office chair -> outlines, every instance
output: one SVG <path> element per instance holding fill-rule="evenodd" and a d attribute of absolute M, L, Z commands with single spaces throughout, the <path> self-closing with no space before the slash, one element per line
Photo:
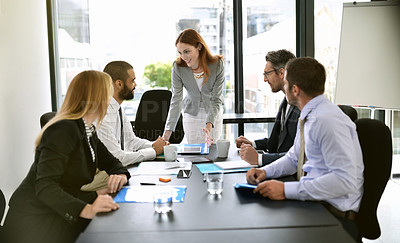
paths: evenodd
<path fill-rule="evenodd" d="M 359 232 L 358 241 L 361 242 L 362 237 L 370 239 L 377 239 L 381 234 L 379 223 L 377 217 L 377 209 L 380 199 L 388 181 L 391 173 L 392 159 L 392 139 L 390 129 L 381 121 L 367 118 L 363 118 L 355 121 L 357 127 L 357 131 L 363 155 L 364 169 L 364 191 L 356 221 Z"/>
<path fill-rule="evenodd" d="M 147 139 L 154 142 L 158 137 L 163 135 L 165 125 L 169 110 L 170 103 L 172 92 L 168 90 L 149 90 L 144 92 L 141 98 L 135 119 L 134 132 L 138 137 Z M 177 126 L 175 130 L 172 134 L 169 141 L 171 143 L 179 143 L 182 141 L 184 134 L 182 122 L 182 115 L 181 115 L 178 122 Z"/>
<path fill-rule="evenodd" d="M 1 223 L 3 218 L 6 206 L 6 202 L 5 197 L 1 189 L 0 190 L 0 223 Z M 0 239 L 3 239 L 4 235 L 4 230 L 3 226 L 0 225 Z"/>
<path fill-rule="evenodd" d="M 42 129 L 46 123 L 53 118 L 56 114 L 56 112 L 46 112 L 48 113 L 44 113 L 40 118 L 40 123 Z"/>
<path fill-rule="evenodd" d="M 356 121 L 358 117 L 357 112 L 353 107 L 345 105 L 338 105 L 341 110 L 347 115 L 348 115 L 353 122 L 355 122 L 355 119 Z"/>

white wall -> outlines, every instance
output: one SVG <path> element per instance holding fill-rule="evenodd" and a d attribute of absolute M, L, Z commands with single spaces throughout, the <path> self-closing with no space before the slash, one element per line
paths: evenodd
<path fill-rule="evenodd" d="M 8 201 L 12 193 L 25 177 L 34 158 L 34 141 L 40 130 L 39 119 L 41 114 L 51 110 L 51 100 L 49 74 L 46 5 L 46 0 L 0 0 L 0 112 L 1 116 L 0 123 L 0 187 L 3 191 Z"/>

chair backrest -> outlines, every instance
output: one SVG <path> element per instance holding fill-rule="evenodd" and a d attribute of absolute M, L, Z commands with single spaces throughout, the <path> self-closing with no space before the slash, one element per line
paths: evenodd
<path fill-rule="evenodd" d="M 338 105 L 341 110 L 347 115 L 348 115 L 353 122 L 355 122 L 356 119 L 357 121 L 358 116 L 357 112 L 353 107 L 345 105 Z"/>
<path fill-rule="evenodd" d="M 6 206 L 6 202 L 5 197 L 1 189 L 0 190 L 0 224 L 3 218 Z"/>
<path fill-rule="evenodd" d="M 392 162 L 392 139 L 390 130 L 382 121 L 365 118 L 355 120 L 357 131 L 362 151 L 364 164 L 364 190 L 357 219 L 357 223 L 359 231 L 359 241 L 363 237 L 370 239 L 375 239 L 382 235 L 377 217 L 377 208 L 383 192 L 390 177 Z"/>
<path fill-rule="evenodd" d="M 46 112 L 48 113 L 44 113 L 40 118 L 40 123 L 42 129 L 44 125 L 56 115 L 56 112 Z"/>
<path fill-rule="evenodd" d="M 134 129 L 136 136 L 147 139 L 152 141 L 163 135 L 164 129 L 168 114 L 172 92 L 168 90 L 149 90 L 144 92 L 142 96 L 136 113 Z M 182 122 L 182 115 L 181 115 L 178 122 L 176 129 L 172 134 L 169 141 L 172 143 L 179 143 L 182 141 L 184 134 Z"/>

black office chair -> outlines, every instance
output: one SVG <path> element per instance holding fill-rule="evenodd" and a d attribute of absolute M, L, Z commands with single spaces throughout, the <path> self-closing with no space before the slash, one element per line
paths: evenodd
<path fill-rule="evenodd" d="M 362 118 L 355 121 L 357 127 L 357 131 L 362 151 L 364 164 L 364 191 L 356 221 L 359 231 L 358 241 L 361 242 L 362 237 L 370 239 L 377 239 L 381 234 L 379 223 L 377 217 L 377 209 L 380 199 L 388 181 L 391 173 L 392 159 L 392 142 L 391 131 L 383 122 L 376 120 L 366 118 Z"/>
<path fill-rule="evenodd" d="M 46 112 L 48 113 L 44 113 L 40 118 L 40 123 L 42 129 L 46 123 L 53 118 L 56 114 L 56 112 Z"/>
<path fill-rule="evenodd" d="M 170 90 L 150 90 L 143 93 L 139 105 L 136 115 L 134 129 L 136 136 L 147 139 L 152 141 L 163 135 L 165 125 L 169 110 L 170 102 L 172 94 Z M 172 143 L 179 143 L 182 141 L 184 134 L 182 122 L 182 115 L 181 115 L 178 122 L 176 129 L 172 134 L 169 141 Z"/>
<path fill-rule="evenodd" d="M 348 115 L 353 122 L 358 119 L 358 115 L 356 110 L 352 107 L 347 105 L 338 105 L 341 110 L 347 115 Z"/>
<path fill-rule="evenodd" d="M 6 202 L 5 197 L 1 189 L 0 190 L 0 222 L 2 221 L 4 214 L 6 206 Z M 5 237 L 4 234 L 4 230 L 3 226 L 0 225 L 0 239 L 3 239 Z"/>

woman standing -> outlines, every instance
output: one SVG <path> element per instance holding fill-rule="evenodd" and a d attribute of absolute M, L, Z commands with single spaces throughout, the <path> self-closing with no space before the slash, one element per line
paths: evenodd
<path fill-rule="evenodd" d="M 99 212 L 107 212 L 118 209 L 118 206 L 107 193 L 115 193 L 125 184 L 130 177 L 129 173 L 117 159 L 111 155 L 104 145 L 97 137 L 93 122 L 97 119 L 99 126 L 106 113 L 109 101 L 113 91 L 112 82 L 109 75 L 98 71 L 84 71 L 79 74 L 71 81 L 63 104 L 56 116 L 45 125 L 36 140 L 35 159 L 26 177 L 10 198 L 9 209 L 5 222 L 5 230 L 8 237 L 8 242 L 73 242 L 85 228 L 90 220 Z M 108 183 L 108 188 L 95 192 L 84 192 L 80 190 L 81 186 L 90 183 L 94 177 L 97 168 L 106 171 L 110 176 Z"/>
<path fill-rule="evenodd" d="M 211 144 L 214 140 L 218 140 L 222 132 L 223 97 L 222 92 L 224 84 L 224 67 L 221 55 L 212 55 L 205 42 L 198 32 L 192 29 L 185 29 L 178 37 L 175 43 L 179 56 L 173 65 L 172 76 L 172 97 L 168 116 L 163 137 L 168 140 L 175 129 L 182 110 L 183 110 L 183 126 L 186 140 L 189 144 L 204 143 Z M 188 92 L 183 99 L 183 87 Z"/>

